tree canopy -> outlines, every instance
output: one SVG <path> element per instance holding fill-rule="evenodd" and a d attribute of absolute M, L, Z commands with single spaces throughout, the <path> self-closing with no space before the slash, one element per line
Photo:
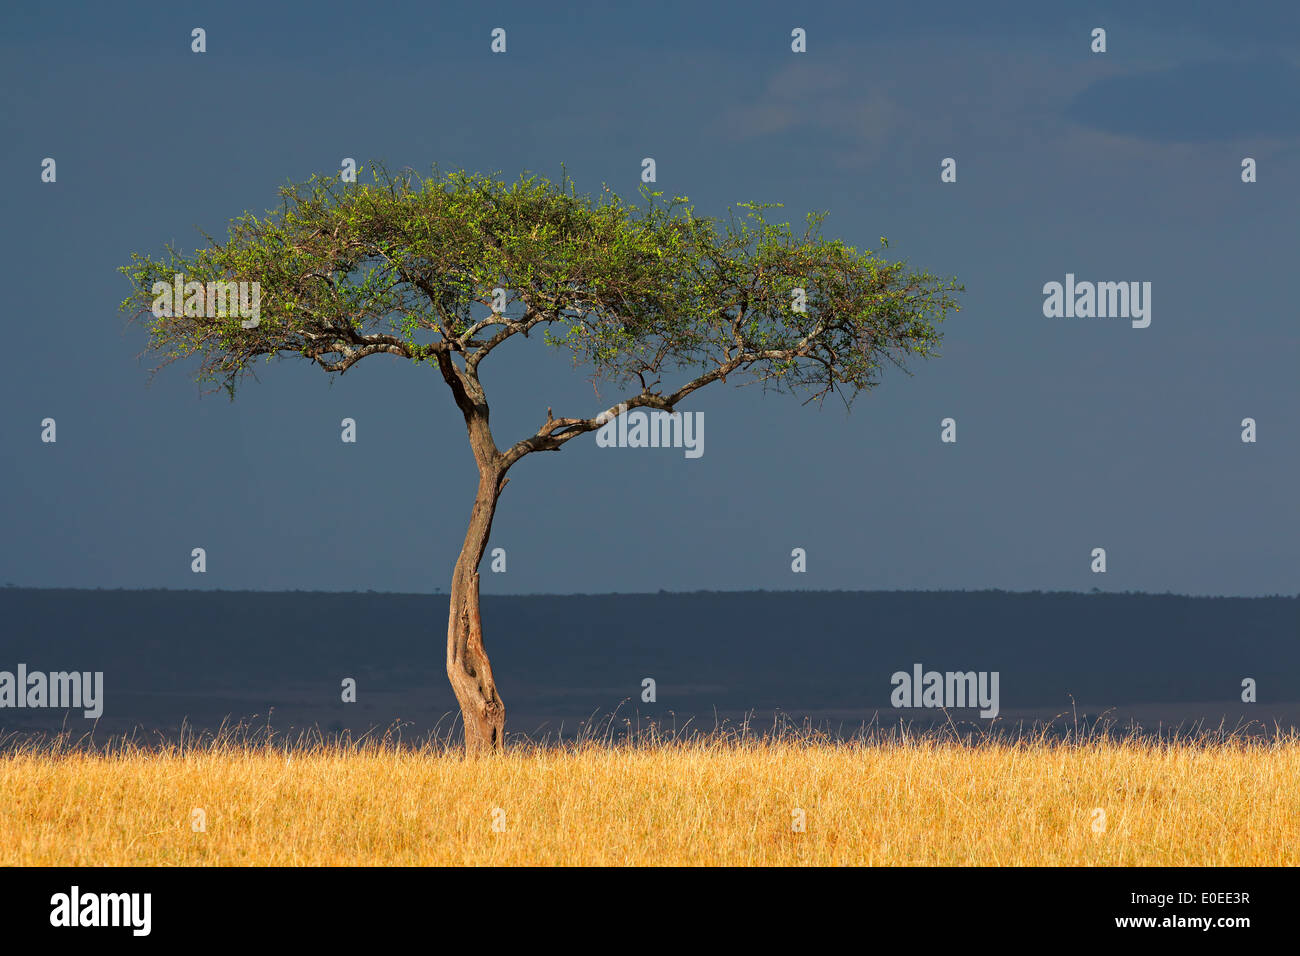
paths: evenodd
<path fill-rule="evenodd" d="M 580 195 L 567 175 L 557 184 L 535 174 L 511 181 L 462 171 L 394 174 L 372 165 L 370 182 L 342 182 L 335 174 L 281 187 L 281 208 L 233 220 L 227 237 L 187 255 L 169 246 L 160 258 L 135 255 L 123 270 L 135 288 L 122 306 L 150 327 L 149 350 L 166 363 L 198 355 L 200 381 L 233 391 L 261 356 L 299 356 L 339 374 L 366 356 L 383 353 L 423 363 L 454 357 L 471 377 L 481 361 L 507 340 L 536 331 L 602 380 L 640 388 L 627 403 L 671 410 L 687 394 L 716 379 L 755 383 L 819 400 L 834 392 L 847 401 L 874 386 L 884 365 L 937 354 L 941 322 L 961 287 L 821 234 L 825 213 L 810 213 L 802 230 L 768 221 L 764 212 L 780 204 L 741 203 L 723 220 L 698 215 L 686 196 L 666 201 L 643 185 L 641 206 L 626 203 L 607 188 L 595 197 Z M 156 314 L 155 283 L 171 284 L 176 273 L 193 282 L 248 281 L 260 284 L 260 320 L 251 329 L 236 315 Z M 572 425 L 553 428 L 552 440 L 578 433 Z M 665 376 L 683 375 L 674 386 L 662 385 Z"/>

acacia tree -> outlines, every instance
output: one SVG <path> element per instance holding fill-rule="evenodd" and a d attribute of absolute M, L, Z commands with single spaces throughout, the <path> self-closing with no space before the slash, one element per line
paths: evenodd
<path fill-rule="evenodd" d="M 626 204 L 607 188 L 597 197 L 579 196 L 566 176 L 556 185 L 537 175 L 513 181 L 463 172 L 392 175 L 374 166 L 370 183 L 344 183 L 332 175 L 281 188 L 282 206 L 260 217 L 248 213 L 230 223 L 229 236 L 185 256 L 169 245 L 161 259 L 136 255 L 123 269 L 135 288 L 121 307 L 149 328 L 149 349 L 164 364 L 198 355 L 198 381 L 233 391 L 261 358 L 297 356 L 339 375 L 365 357 L 382 354 L 436 367 L 463 416 L 479 477 L 467 531 L 451 581 L 446 660 L 447 673 L 462 711 L 467 752 L 499 749 L 503 745 L 505 712 L 485 649 L 479 609 L 479 573 L 498 501 L 513 465 L 534 452 L 552 451 L 634 408 L 672 412 L 695 391 L 714 382 L 731 380 L 808 396 L 805 403 L 836 394 L 846 402 L 876 385 L 883 365 L 936 354 L 941 323 L 962 287 L 821 235 L 824 213 L 809 215 L 803 233 L 766 221 L 763 210 L 778 204 L 744 203 L 724 221 L 698 216 L 684 196 L 666 202 L 642 186 L 643 206 Z M 540 330 L 547 344 L 571 351 L 574 362 L 621 390 L 622 399 L 588 417 L 547 414 L 534 432 L 502 448 L 493 435 L 480 366 L 499 348 Z M 228 307 L 211 314 L 212 282 L 258 282 L 261 312 L 255 324 Z M 196 285 L 170 310 L 159 294 L 179 277 Z"/>

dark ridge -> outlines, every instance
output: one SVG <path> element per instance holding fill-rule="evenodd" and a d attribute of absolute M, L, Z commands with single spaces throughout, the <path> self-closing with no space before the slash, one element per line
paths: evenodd
<path fill-rule="evenodd" d="M 570 736 L 606 714 L 606 729 L 644 724 L 709 729 L 718 721 L 764 723 L 787 720 L 848 733 L 868 724 L 989 726 L 973 712 L 891 707 L 891 675 L 921 663 L 927 671 L 999 671 L 1000 727 L 1052 719 L 1161 728 L 1218 725 L 1300 727 L 1300 597 L 1212 598 L 1132 593 L 1014 592 L 755 592 L 483 596 L 486 640 L 513 732 Z M 446 596 L 373 593 L 74 590 L 6 588 L 0 590 L 0 671 L 103 671 L 105 706 L 98 724 L 77 711 L 0 707 L 0 734 L 66 730 L 107 735 L 133 730 L 173 737 L 184 722 L 195 731 L 214 731 L 225 720 L 270 719 L 276 727 L 358 733 L 400 725 L 411 737 L 449 728 L 457 711 L 444 672 Z M 346 705 L 339 698 L 344 677 L 357 680 L 358 702 Z M 1242 679 L 1257 681 L 1258 703 L 1241 702 Z M 641 701 L 643 678 L 656 681 L 656 702 Z"/>

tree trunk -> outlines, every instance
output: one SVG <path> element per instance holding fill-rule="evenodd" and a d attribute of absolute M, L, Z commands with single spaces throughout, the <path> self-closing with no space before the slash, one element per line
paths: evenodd
<path fill-rule="evenodd" d="M 498 498 L 505 483 L 504 474 L 487 468 L 482 472 L 465 541 L 455 566 L 451 585 L 446 666 L 449 679 L 461 708 L 467 754 L 499 751 L 503 745 L 505 709 L 497 691 L 483 641 L 479 599 L 479 566 L 485 551 Z"/>

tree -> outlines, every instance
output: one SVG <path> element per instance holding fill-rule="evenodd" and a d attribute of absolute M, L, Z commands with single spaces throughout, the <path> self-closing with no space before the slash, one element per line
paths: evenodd
<path fill-rule="evenodd" d="M 803 235 L 763 218 L 771 204 L 743 203 L 723 221 L 697 215 L 685 196 L 666 202 L 643 186 L 644 206 L 628 205 L 606 188 L 598 198 L 578 195 L 567 175 L 557 185 L 535 175 L 514 181 L 463 172 L 392 175 L 376 166 L 370 183 L 342 183 L 332 175 L 281 188 L 282 206 L 260 218 L 248 212 L 231 223 L 228 238 L 185 256 L 169 245 L 161 260 L 135 255 L 123 271 L 134 285 L 122 308 L 149 328 L 149 347 L 162 364 L 199 356 L 198 380 L 233 392 L 259 359 L 297 355 L 339 375 L 367 356 L 385 354 L 436 367 L 464 418 L 479 476 L 470 521 L 451 579 L 446 665 L 462 713 L 467 752 L 501 748 L 505 713 L 484 645 L 479 609 L 479 572 L 499 499 L 513 465 L 534 452 L 551 451 L 637 407 L 671 413 L 696 390 L 730 380 L 808 396 L 804 404 L 836 393 L 846 403 L 876 385 L 885 361 L 905 369 L 905 357 L 937 355 L 938 323 L 958 307 L 950 294 L 963 288 L 821 235 L 825 213 L 809 214 Z M 627 391 L 622 399 L 589 417 L 547 415 L 535 432 L 501 449 L 494 437 L 479 367 L 497 349 L 540 330 L 546 343 L 567 350 L 598 379 Z M 257 283 L 259 314 L 250 321 L 223 296 L 237 282 Z"/>

